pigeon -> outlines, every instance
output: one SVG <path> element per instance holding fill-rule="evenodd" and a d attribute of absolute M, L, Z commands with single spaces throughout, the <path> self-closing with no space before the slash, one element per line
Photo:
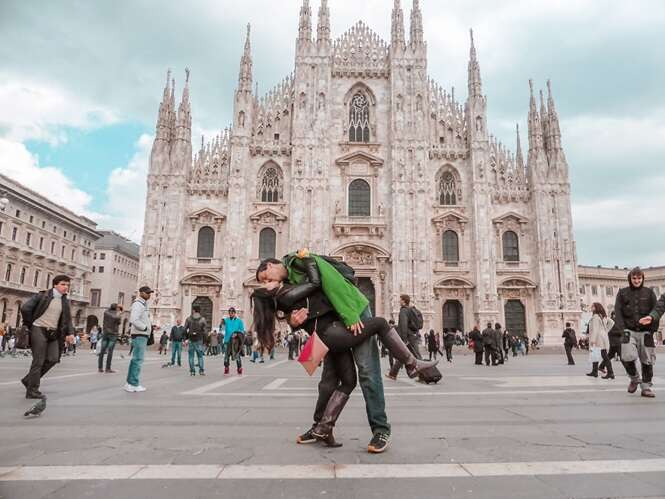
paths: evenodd
<path fill-rule="evenodd" d="M 36 416 L 34 417 L 40 416 L 43 411 L 45 410 L 46 406 L 46 400 L 44 399 L 40 399 L 39 401 L 32 406 L 29 410 L 24 413 L 24 417 L 25 417 Z"/>

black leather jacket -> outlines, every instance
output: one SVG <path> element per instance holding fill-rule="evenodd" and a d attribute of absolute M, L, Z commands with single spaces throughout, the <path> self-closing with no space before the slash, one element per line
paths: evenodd
<path fill-rule="evenodd" d="M 630 286 L 620 289 L 617 295 L 615 305 L 615 323 L 620 332 L 626 329 L 637 331 L 653 332 L 658 330 L 659 324 L 659 320 L 653 320 L 651 324 L 647 326 L 639 324 L 639 320 L 643 317 L 648 316 L 656 306 L 657 302 L 656 295 L 652 289 L 643 285 L 638 288 Z"/>
<path fill-rule="evenodd" d="M 53 299 L 53 290 L 52 288 L 47 291 L 42 291 L 32 296 L 21 308 L 21 314 L 25 325 L 31 327 L 34 322 L 46 312 L 50 303 Z M 72 323 L 70 307 L 69 301 L 66 295 L 62 297 L 62 309 L 58 323 L 58 334 L 61 340 L 66 336 L 74 334 L 75 331 Z"/>
<path fill-rule="evenodd" d="M 276 299 L 277 309 L 286 313 L 302 308 L 308 308 L 308 319 L 300 326 L 311 334 L 314 330 L 323 331 L 334 322 L 341 320 L 328 299 L 323 292 L 321 285 L 321 277 L 315 260 L 311 258 L 302 259 L 307 282 L 299 285 L 285 285 L 277 292 Z"/>

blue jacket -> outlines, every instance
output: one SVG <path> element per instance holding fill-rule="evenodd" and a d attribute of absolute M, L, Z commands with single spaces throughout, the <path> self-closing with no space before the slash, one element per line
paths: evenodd
<path fill-rule="evenodd" d="M 237 317 L 233 318 L 226 317 L 224 320 L 224 343 L 230 343 L 232 335 L 237 332 L 244 334 L 245 330 L 244 325 L 242 320 Z"/>

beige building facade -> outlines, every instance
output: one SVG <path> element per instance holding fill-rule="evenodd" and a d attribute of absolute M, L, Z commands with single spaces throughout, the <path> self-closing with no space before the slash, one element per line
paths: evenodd
<path fill-rule="evenodd" d="M 0 175 L 0 199 L 7 201 L 0 204 L 0 321 L 14 327 L 21 325 L 20 306 L 36 292 L 50 288 L 52 279 L 55 275 L 66 274 L 72 279 L 69 296 L 72 307 L 72 318 L 75 326 L 83 328 L 85 324 L 85 309 L 88 304 L 94 243 L 100 236 L 96 229 L 96 223 L 65 208 L 56 204 L 4 175 Z"/>
<path fill-rule="evenodd" d="M 139 267 L 139 245 L 112 231 L 99 231 L 102 237 L 95 242 L 93 257 L 90 290 L 90 305 L 87 312 L 86 325 L 87 332 L 93 325 L 102 324 L 104 311 L 113 303 L 121 304 L 124 309 L 121 332 L 128 330 L 129 309 L 137 292 L 137 283 Z"/>
<path fill-rule="evenodd" d="M 139 281 L 158 290 L 151 307 L 158 321 L 168 323 L 187 315 L 196 301 L 215 325 L 230 305 L 249 315 L 249 295 L 256 282 L 253 276 L 261 257 L 278 256 L 303 246 L 345 260 L 357 270 L 360 287 L 369 297 L 376 315 L 396 317 L 401 293 L 408 293 L 424 314 L 427 328 L 453 327 L 467 331 L 475 324 L 498 321 L 515 332 L 558 342 L 565 320 L 577 324 L 580 317 L 575 241 L 572 224 L 568 167 L 562 146 L 559 120 L 549 83 L 546 94 L 534 94 L 533 84 L 524 87 L 524 112 L 529 114 L 524 154 L 517 129 L 514 152 L 493 138 L 487 127 L 488 102 L 483 92 L 479 59 L 472 35 L 469 50 L 467 96 L 462 97 L 429 78 L 429 58 L 419 1 L 412 2 L 407 31 L 404 9 L 397 0 L 392 12 L 390 41 L 385 41 L 360 20 L 337 39 L 330 38 L 331 11 L 323 0 L 315 16 L 307 0 L 300 10 L 293 72 L 262 96 L 255 89 L 249 25 L 233 103 L 234 115 L 231 127 L 209 141 L 203 139 L 192 161 L 191 117 L 188 70 L 183 90 L 176 103 L 175 84 L 168 75 L 159 111 L 150 164 Z"/>

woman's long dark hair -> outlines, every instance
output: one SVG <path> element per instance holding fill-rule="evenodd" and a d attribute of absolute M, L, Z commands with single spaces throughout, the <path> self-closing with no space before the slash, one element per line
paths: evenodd
<path fill-rule="evenodd" d="M 275 291 L 269 291 L 263 288 L 258 288 L 251 294 L 251 300 L 253 312 L 253 322 L 252 329 L 256 332 L 258 340 L 262 348 L 270 351 L 274 347 L 275 341 L 274 337 L 275 327 L 276 312 Z"/>
<path fill-rule="evenodd" d="M 607 315 L 603 305 L 597 302 L 594 302 L 591 308 L 592 314 L 597 314 L 603 319 L 607 317 Z"/>

